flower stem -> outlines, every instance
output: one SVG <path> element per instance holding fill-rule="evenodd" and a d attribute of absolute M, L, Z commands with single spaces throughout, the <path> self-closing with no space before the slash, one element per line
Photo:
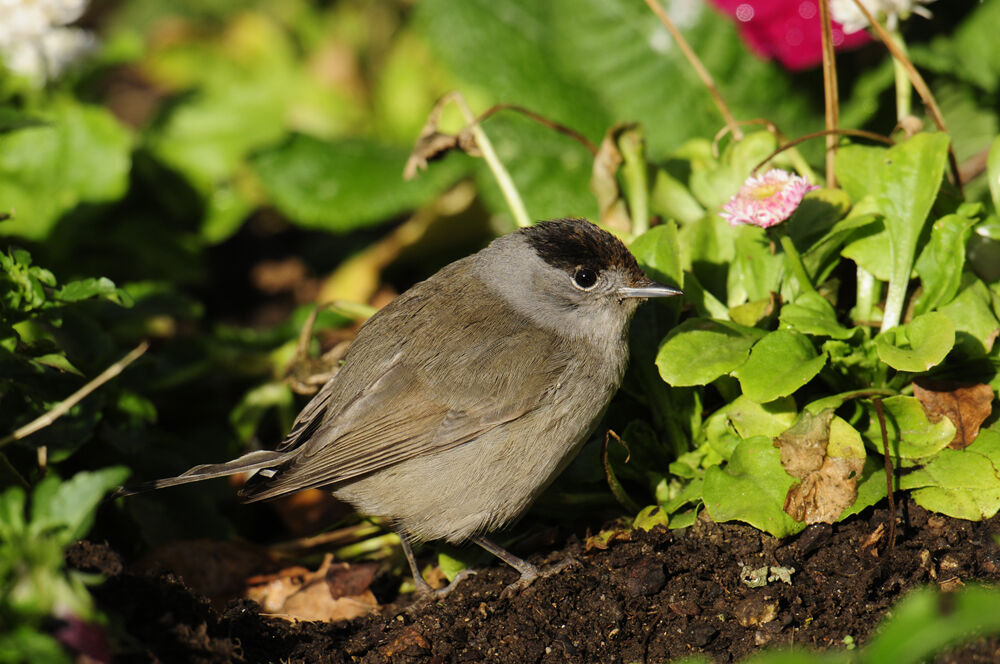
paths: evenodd
<path fill-rule="evenodd" d="M 897 113 L 897 121 L 901 122 L 912 112 L 912 88 L 906 66 L 900 59 L 893 58 Z M 898 29 L 889 31 L 890 36 L 902 54 L 907 55 L 906 46 L 901 33 Z"/>
<path fill-rule="evenodd" d="M 801 257 L 792 240 L 785 231 L 779 231 L 779 240 L 786 257 L 787 264 L 791 273 L 799 283 L 800 289 L 804 292 L 812 293 L 816 292 L 802 262 Z"/>

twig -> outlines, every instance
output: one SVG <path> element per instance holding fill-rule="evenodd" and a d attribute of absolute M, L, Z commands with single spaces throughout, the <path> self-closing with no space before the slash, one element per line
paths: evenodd
<path fill-rule="evenodd" d="M 818 131 L 809 133 L 792 140 L 780 146 L 768 156 L 760 161 L 750 172 L 755 175 L 757 171 L 769 161 L 781 153 L 806 141 L 829 134 L 855 136 L 877 141 L 890 145 L 894 145 L 894 141 L 890 138 L 881 135 L 876 133 L 863 130 L 838 128 L 838 129 Z"/>
<path fill-rule="evenodd" d="M 835 162 L 837 143 L 836 134 L 832 133 L 836 129 L 839 122 L 839 98 L 836 65 L 829 8 L 829 0 L 820 0 L 819 5 L 821 24 L 823 77 L 824 83 L 825 115 L 825 126 L 828 133 L 826 139 L 826 187 L 831 188 L 836 187 Z"/>
<path fill-rule="evenodd" d="M 895 526 L 896 520 L 896 509 L 894 497 L 893 477 L 894 473 L 888 445 L 888 438 L 884 412 L 881 398 L 874 398 L 873 402 L 880 425 L 884 456 L 884 462 L 887 486 L 887 494 L 889 509 L 889 525 L 888 550 L 892 551 L 894 547 L 896 534 Z"/>
<path fill-rule="evenodd" d="M 743 134 L 717 88 L 713 79 L 709 73 L 683 36 L 670 19 L 657 0 L 645 0 L 647 5 L 665 26 L 685 57 L 691 65 L 709 92 L 730 130 L 735 140 L 742 140 Z"/>
<path fill-rule="evenodd" d="M 628 463 L 630 456 L 630 451 L 627 445 L 614 431 L 609 429 L 606 434 L 602 448 L 602 464 L 604 468 L 607 480 L 612 493 L 624 509 L 634 514 L 640 510 L 640 506 L 631 498 L 627 494 L 617 478 L 608 456 L 608 452 L 609 442 L 612 437 L 616 440 L 625 448 L 627 455 L 625 462 Z"/>
<path fill-rule="evenodd" d="M 869 22 L 871 26 L 892 56 L 905 67 L 907 75 L 939 130 L 947 134 L 948 131 L 942 115 L 934 97 L 923 78 L 903 51 L 892 37 L 888 30 L 877 21 L 860 0 L 852 0 Z M 960 195 L 964 195 L 958 165 L 953 146 L 949 142 L 949 164 L 955 186 L 958 188 Z"/>
<path fill-rule="evenodd" d="M 518 227 L 524 228 L 532 225 L 528 213 L 512 179 L 497 155 L 490 140 L 480 126 L 462 94 L 456 90 L 445 96 L 441 103 L 449 100 L 454 102 L 462 114 L 486 162 L 494 176 L 506 200 Z"/>
<path fill-rule="evenodd" d="M 595 157 L 598 153 L 598 148 L 585 136 L 569 127 L 563 125 L 527 108 L 518 105 L 502 103 L 495 105 L 475 118 L 477 125 L 497 113 L 504 110 L 511 110 L 522 114 L 543 126 L 568 136 L 581 144 Z"/>
<path fill-rule="evenodd" d="M 148 341 L 144 341 L 120 360 L 111 365 L 95 378 L 91 380 L 66 399 L 47 412 L 0 440 L 0 448 L 10 443 L 24 438 L 50 425 L 67 412 L 84 398 L 108 381 L 115 377 L 145 352 L 149 346 Z"/>

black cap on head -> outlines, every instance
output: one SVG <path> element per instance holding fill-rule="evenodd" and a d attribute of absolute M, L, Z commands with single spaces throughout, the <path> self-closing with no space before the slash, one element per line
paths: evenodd
<path fill-rule="evenodd" d="M 566 218 L 541 223 L 519 231 L 542 259 L 551 266 L 570 273 L 581 266 L 599 270 L 606 267 L 617 266 L 632 274 L 635 280 L 646 279 L 634 257 L 619 239 L 585 219 Z"/>

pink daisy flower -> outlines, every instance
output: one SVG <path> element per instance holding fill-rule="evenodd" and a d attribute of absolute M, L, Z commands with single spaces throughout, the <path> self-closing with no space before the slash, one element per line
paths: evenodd
<path fill-rule="evenodd" d="M 737 193 L 724 206 L 720 215 L 732 225 L 747 224 L 765 228 L 774 226 L 786 220 L 798 207 L 806 193 L 820 187 L 811 184 L 804 178 L 779 169 L 773 169 L 762 175 L 749 177 Z"/>

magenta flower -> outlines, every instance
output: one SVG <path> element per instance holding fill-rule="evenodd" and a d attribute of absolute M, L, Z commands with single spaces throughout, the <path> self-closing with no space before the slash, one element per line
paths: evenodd
<path fill-rule="evenodd" d="M 779 169 L 773 169 L 762 175 L 749 177 L 737 193 L 724 206 L 720 215 L 732 225 L 746 224 L 766 228 L 774 226 L 786 220 L 798 207 L 806 193 L 820 187 L 811 184 L 804 178 Z"/>
<path fill-rule="evenodd" d="M 719 9 L 734 18 L 742 38 L 754 52 L 766 59 L 776 59 L 788 70 L 801 70 L 818 65 L 822 60 L 822 56 L 819 11 L 817 0 L 711 0 Z M 871 39 L 864 30 L 850 33 L 835 21 L 832 26 L 833 45 L 837 51 L 858 47 Z"/>

